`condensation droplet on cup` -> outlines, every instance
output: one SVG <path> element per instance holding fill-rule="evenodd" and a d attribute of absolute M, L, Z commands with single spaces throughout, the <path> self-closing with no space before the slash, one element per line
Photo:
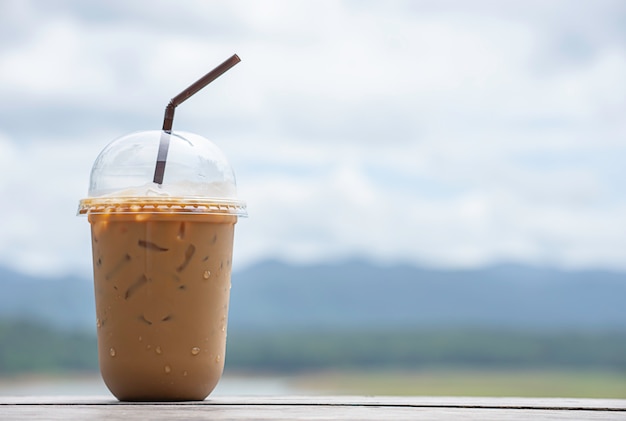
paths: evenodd
<path fill-rule="evenodd" d="M 158 346 L 155 348 L 155 352 L 160 355 L 161 353 L 162 355 L 162 350 L 160 346 Z"/>
<path fill-rule="evenodd" d="M 205 270 L 203 274 L 203 278 L 206 280 L 208 280 L 211 274 L 212 273 L 208 270 Z"/>
<path fill-rule="evenodd" d="M 186 372 L 185 370 L 183 373 L 183 376 L 187 376 L 188 374 L 187 370 Z"/>
<path fill-rule="evenodd" d="M 217 355 L 215 359 L 215 362 L 218 363 L 221 361 L 221 356 L 219 355 Z"/>
<path fill-rule="evenodd" d="M 200 348 L 198 347 L 193 347 L 191 350 L 191 354 L 194 355 L 194 356 L 199 354 L 200 352 Z"/>
<path fill-rule="evenodd" d="M 99 329 L 102 325 L 101 321 L 98 317 L 96 320 L 97 329 L 98 327 Z"/>
<path fill-rule="evenodd" d="M 165 365 L 164 368 L 165 373 L 168 374 L 171 372 L 171 367 L 169 365 Z"/>
<path fill-rule="evenodd" d="M 142 340 L 142 336 L 139 336 L 138 339 L 141 343 Z"/>
<path fill-rule="evenodd" d="M 115 357 L 116 353 L 115 349 L 112 346 L 109 351 L 109 353 L 111 357 Z"/>

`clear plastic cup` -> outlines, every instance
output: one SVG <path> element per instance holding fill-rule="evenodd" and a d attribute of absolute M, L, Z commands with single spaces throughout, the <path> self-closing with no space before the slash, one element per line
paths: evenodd
<path fill-rule="evenodd" d="M 196 134 L 178 132 L 146 131 L 131 134 L 113 141 L 100 153 L 93 166 L 90 180 L 89 197 L 80 201 L 78 213 L 87 215 L 91 226 L 99 360 L 102 377 L 109 390 L 121 401 L 201 400 L 207 397 L 218 383 L 224 367 L 234 228 L 238 218 L 247 216 L 246 206 L 237 196 L 234 172 L 223 154 L 212 142 Z M 156 157 L 162 136 L 169 136 L 169 150 L 163 183 L 158 185 L 152 181 Z"/>

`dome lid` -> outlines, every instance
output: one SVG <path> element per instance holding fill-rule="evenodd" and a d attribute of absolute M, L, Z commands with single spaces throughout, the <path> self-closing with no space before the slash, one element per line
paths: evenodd
<path fill-rule="evenodd" d="M 114 140 L 103 149 L 95 161 L 91 172 L 88 198 L 80 201 L 78 214 L 112 212 L 195 212 L 225 214 L 247 216 L 245 203 L 237 198 L 235 174 L 226 157 L 214 143 L 199 135 L 186 132 L 167 132 L 155 130 L 131 133 Z M 162 185 L 153 181 L 159 145 L 163 136 L 169 136 L 169 147 Z"/>

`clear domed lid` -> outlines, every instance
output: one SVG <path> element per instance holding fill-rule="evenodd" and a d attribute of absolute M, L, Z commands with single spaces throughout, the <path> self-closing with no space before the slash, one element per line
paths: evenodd
<path fill-rule="evenodd" d="M 110 212 L 152 212 L 166 210 L 171 211 L 213 213 L 246 216 L 246 204 L 237 198 L 235 175 L 225 156 L 217 146 L 206 138 L 193 133 L 181 132 L 168 133 L 156 130 L 131 133 L 115 140 L 105 147 L 96 159 L 91 172 L 88 198 L 80 201 L 78 214 Z M 162 136 L 169 136 L 169 147 L 162 184 L 153 182 L 158 151 Z"/>

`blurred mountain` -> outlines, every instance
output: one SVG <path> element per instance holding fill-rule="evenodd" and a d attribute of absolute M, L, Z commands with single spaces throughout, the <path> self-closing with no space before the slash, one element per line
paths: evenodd
<path fill-rule="evenodd" d="M 380 266 L 366 261 L 347 261 L 331 264 L 300 266 L 273 261 L 267 261 L 234 273 L 229 322 L 229 329 L 245 329 L 266 330 L 311 328 L 391 329 L 415 326 L 426 327 L 486 327 L 528 329 L 626 329 L 626 307 L 622 304 L 626 293 L 626 273 L 595 270 L 570 271 L 514 265 L 502 265 L 472 270 L 434 270 L 405 265 Z M 13 317 L 44 321 L 60 327 L 90 329 L 95 325 L 93 287 L 90 280 L 74 278 L 38 279 L 0 268 L 0 281 L 3 287 L 0 296 L 0 318 Z"/>
<path fill-rule="evenodd" d="M 93 286 L 90 281 L 74 277 L 68 277 L 49 279 L 43 279 L 22 274 L 0 267 L 0 283 L 2 287 L 0 294 L 0 318 L 16 318 L 35 321 L 43 321 L 54 326 L 71 329 L 88 329 L 95 325 L 95 307 Z"/>
<path fill-rule="evenodd" d="M 626 273 L 595 270 L 581 271 L 565 271 L 508 264 L 472 270 L 434 270 L 405 265 L 382 266 L 363 261 L 345 261 L 334 264 L 307 266 L 295 266 L 277 262 L 265 262 L 238 273 L 233 277 L 230 322 L 233 326 L 260 329 L 315 327 L 330 327 L 363 329 L 374 328 L 400 328 L 410 326 L 431 327 L 435 326 L 524 328 L 626 329 L 626 307 L 623 302 L 626 295 Z"/>

